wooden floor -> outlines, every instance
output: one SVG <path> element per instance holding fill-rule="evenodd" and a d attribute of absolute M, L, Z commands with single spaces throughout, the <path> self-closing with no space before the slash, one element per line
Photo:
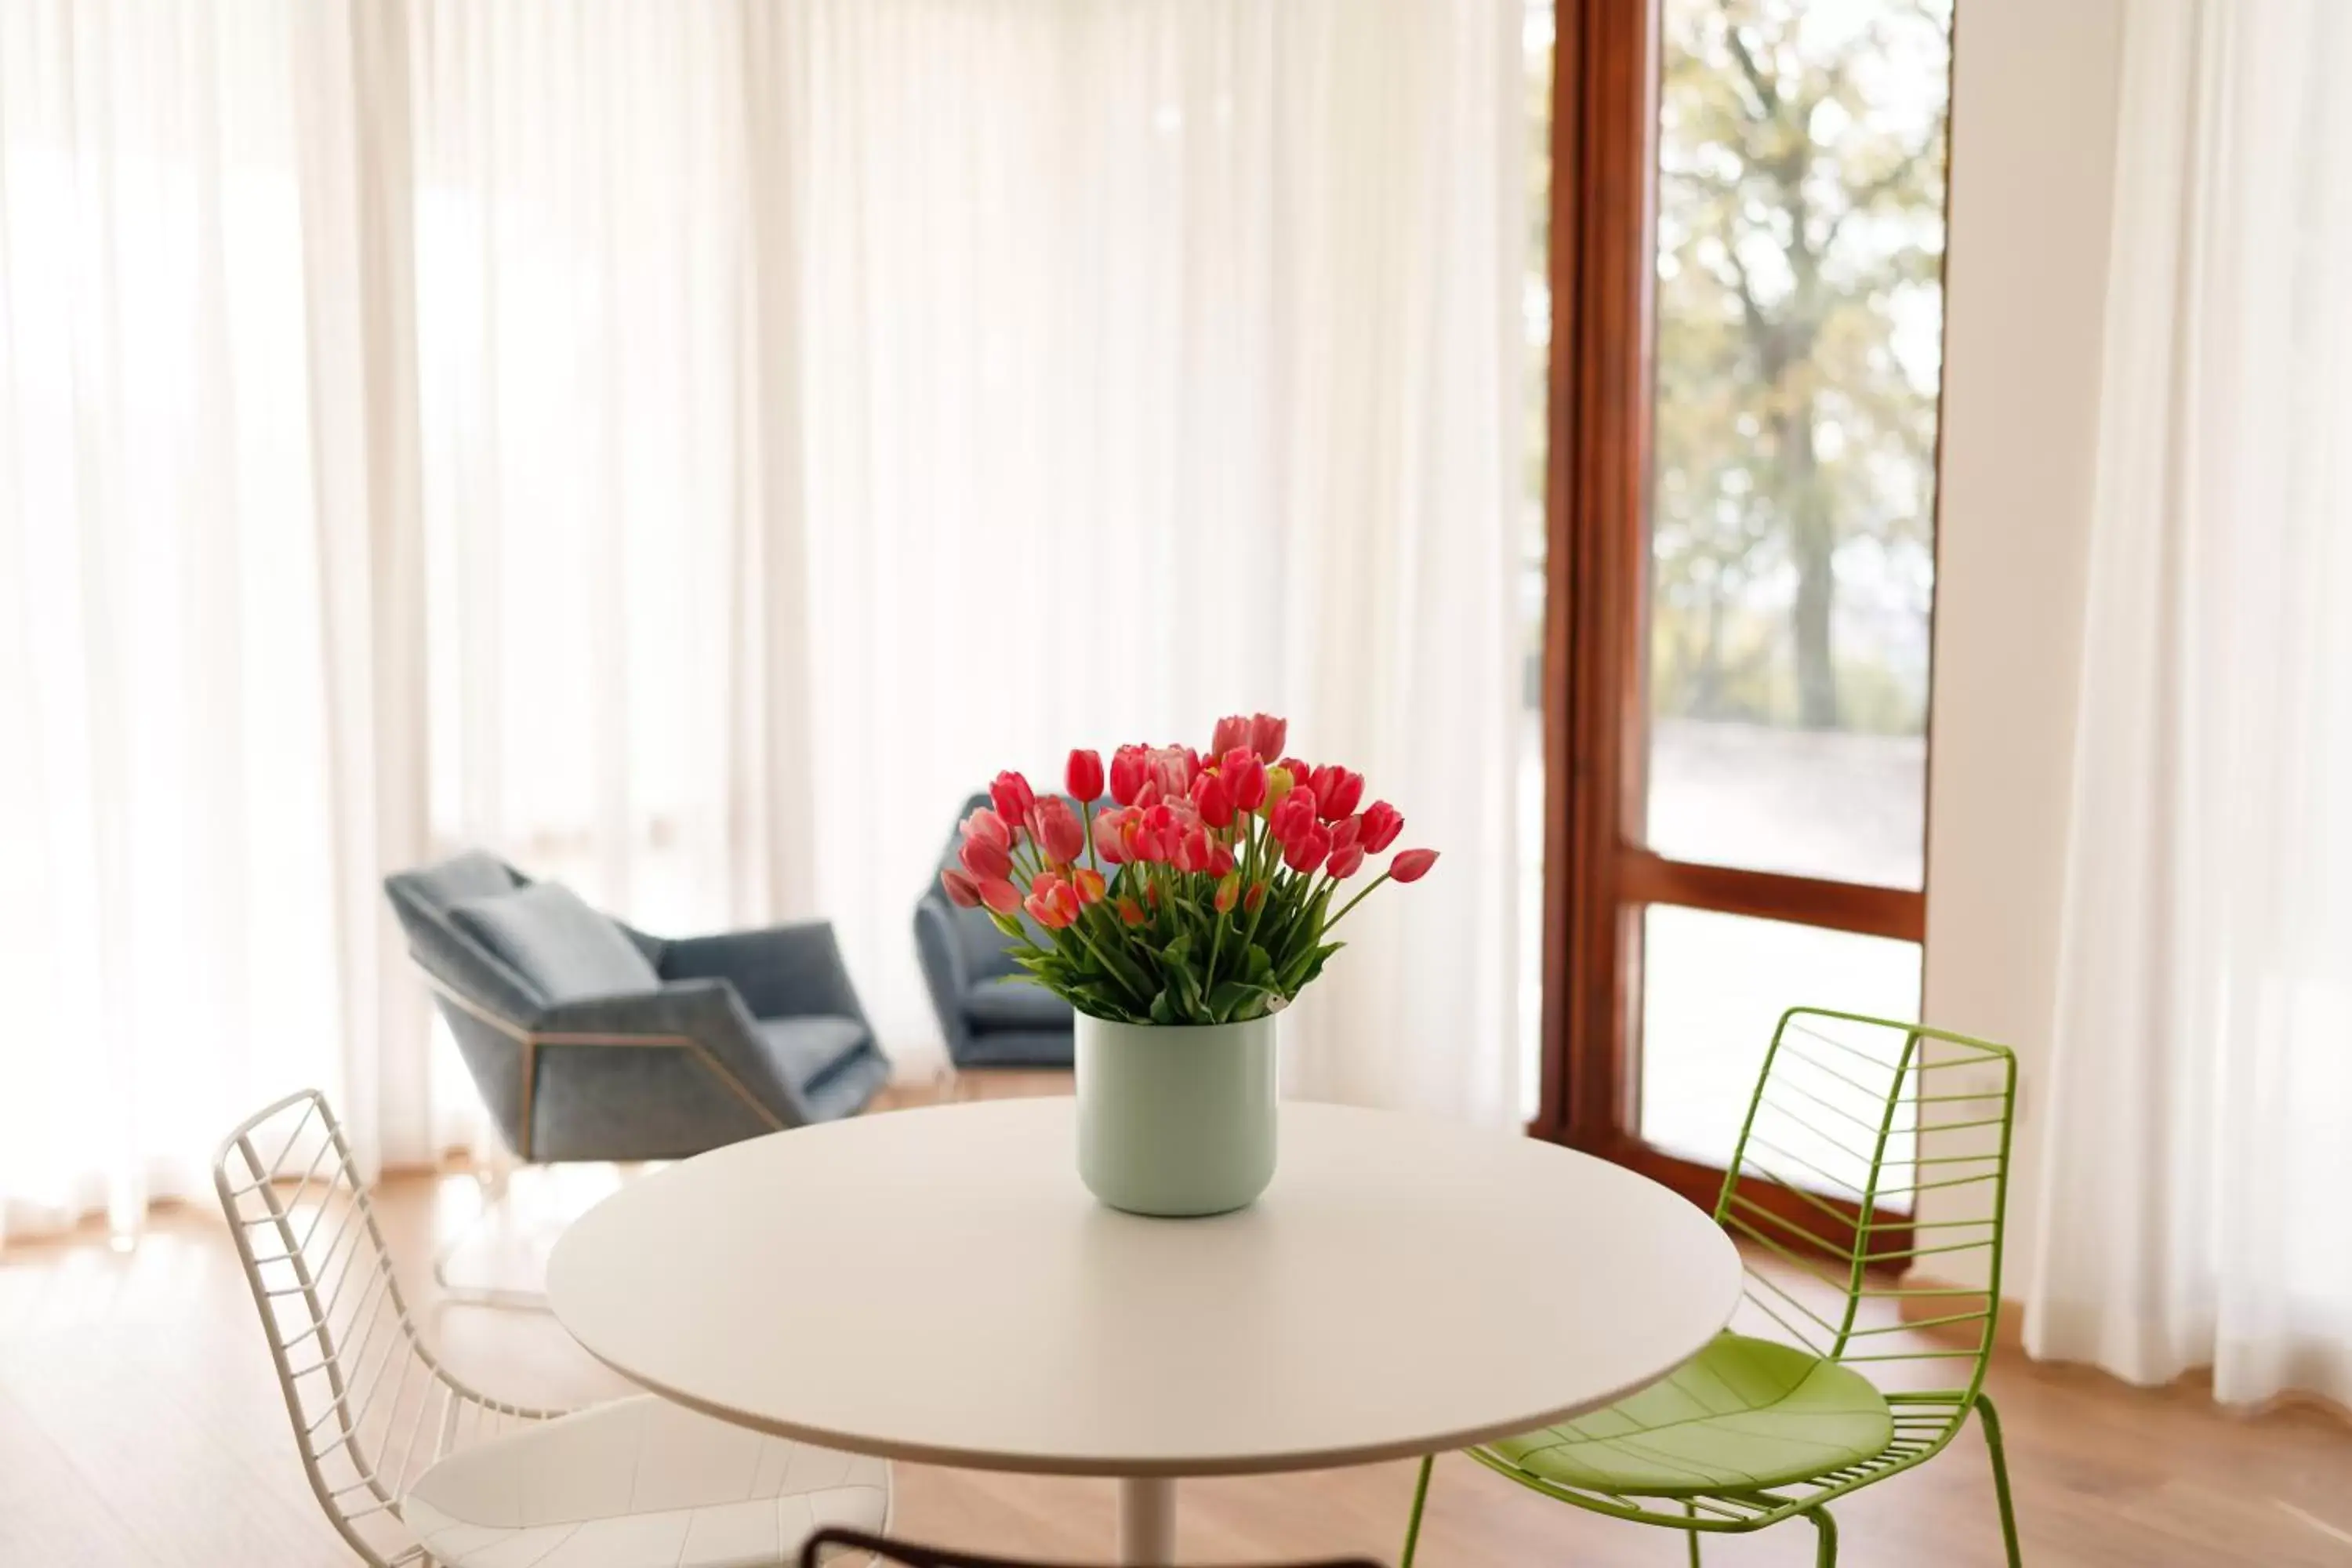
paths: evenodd
<path fill-rule="evenodd" d="M 0 1568 L 133 1564 L 322 1568 L 352 1563 L 309 1494 L 243 1280 L 220 1225 L 201 1210 L 163 1211 L 136 1250 L 116 1253 L 101 1236 L 14 1247 L 0 1256 Z M 2093 1373 L 2004 1361 L 1991 1379 L 2007 1420 L 2027 1563 L 2155 1568 L 2195 1564 L 2352 1564 L 2352 1435 L 2331 1415 L 2293 1410 L 2249 1419 L 2219 1413 L 2194 1389 L 2136 1392 Z M 1181 1543 L 1188 1560 L 1226 1563 L 1360 1550 L 1393 1561 L 1409 1500 L 1412 1467 L 1394 1464 L 1286 1477 L 1185 1484 Z M 1682 1564 L 1680 1538 L 1573 1513 L 1454 1458 L 1442 1460 L 1421 1562 L 1433 1567 Z M 908 1536 L 1069 1560 L 1100 1559 L 1113 1526 L 1110 1485 L 900 1466 L 898 1529 Z M 1992 1566 L 2001 1562 L 1983 1449 L 1972 1430 L 1936 1461 L 1840 1504 L 1846 1564 Z M 437 1303 L 425 1316 L 457 1371 L 488 1391 L 532 1403 L 584 1401 L 625 1391 L 543 1315 Z M 406 1284 L 429 1302 L 429 1240 L 467 1221 L 477 1200 L 471 1179 L 411 1177 L 388 1183 L 381 1202 Z M 1709 1564 L 1811 1564 L 1811 1532 L 1801 1526 L 1708 1546 Z M 541 1191 L 536 1198 L 557 1210 L 583 1194 Z"/>

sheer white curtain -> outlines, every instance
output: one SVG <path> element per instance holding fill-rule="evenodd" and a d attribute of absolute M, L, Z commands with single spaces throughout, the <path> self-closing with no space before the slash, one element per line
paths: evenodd
<path fill-rule="evenodd" d="M 2352 315 L 2341 263 L 2352 243 L 2352 12 L 2317 0 L 2167 0 L 2130 13 L 2074 829 L 2042 1222 L 2027 1331 L 2034 1353 L 2092 1361 L 2141 1383 L 2210 1365 L 2220 1398 L 2245 1402 L 2298 1387 L 2352 1403 L 2352 1255 L 2339 1243 L 2352 1156 L 2342 1125 L 2352 1081 Z"/>
<path fill-rule="evenodd" d="M 354 40 L 288 3 L 152 7 L 27 1 L 0 8 L 0 1228 L 65 1223 L 96 1209 L 128 1226 L 149 1197 L 189 1190 L 218 1131 L 261 1093 L 301 1079 L 327 1082 L 350 1103 L 369 1146 L 419 1153 L 426 1141 L 402 1066 L 375 1053 L 373 879 L 397 803 L 373 787 L 378 626 L 371 616 L 373 434 L 364 388 L 348 363 L 323 363 L 373 276 L 351 211 L 315 198 L 321 172 L 354 162 L 353 116 L 316 117 L 297 69 L 298 46 L 348 83 Z"/>
<path fill-rule="evenodd" d="M 1057 780 L 1065 748 L 1140 739 L 1202 743 L 1222 711 L 1286 711 L 1296 751 L 1359 767 L 1445 858 L 1429 880 L 1370 900 L 1342 931 L 1352 942 L 1286 1025 L 1297 1090 L 1506 1121 L 1516 1112 L 1511 910 L 1516 666 L 1508 519 L 1517 479 L 1518 260 L 1525 202 L 1517 7 L 1487 0 L 942 4 L 930 0 L 820 0 L 796 12 L 795 96 L 808 107 L 801 204 L 808 308 L 803 348 L 818 889 L 887 1038 L 910 1047 L 935 1036 L 913 964 L 908 916 L 965 794 L 1002 765 Z"/>
<path fill-rule="evenodd" d="M 1514 1111 L 1512 510 L 1524 169 L 1517 5 L 1506 0 L 749 0 L 738 5 L 21 1 L 0 9 L 0 813 L 1 1185 L 21 1224 L 183 1188 L 218 1128 L 263 1094 L 309 1079 L 337 1092 L 371 1154 L 424 1160 L 463 1133 L 469 1090 L 430 1068 L 425 1012 L 376 889 L 383 872 L 482 842 L 656 930 L 828 914 L 888 1045 L 915 1066 L 936 1036 L 912 963 L 910 912 L 962 795 L 1002 764 L 1052 777 L 1069 744 L 1205 736 L 1221 711 L 1284 710 L 1305 754 L 1360 767 L 1446 859 L 1426 882 L 1369 904 L 1290 1032 L 1300 1089 L 1506 1121 Z"/>

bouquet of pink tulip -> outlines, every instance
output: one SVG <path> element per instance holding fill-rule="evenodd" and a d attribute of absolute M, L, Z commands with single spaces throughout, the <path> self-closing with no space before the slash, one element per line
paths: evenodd
<path fill-rule="evenodd" d="M 1400 836 L 1404 819 L 1384 800 L 1361 808 L 1363 776 L 1336 765 L 1315 767 L 1283 754 L 1287 721 L 1262 714 L 1220 721 L 1207 757 L 1181 746 L 1117 748 L 1107 773 L 1097 752 L 1072 751 L 1066 779 L 1068 796 L 1036 796 L 1021 773 L 1001 772 L 990 789 L 992 802 L 961 823 L 961 868 L 940 873 L 947 896 L 961 907 L 986 907 L 1032 977 L 1087 1014 L 1118 1022 L 1166 1025 L 1223 1025 L 1261 1016 L 1293 999 L 1342 944 L 1326 941 L 1328 931 L 1382 881 L 1418 881 L 1438 858 L 1434 850 L 1407 848 L 1334 913 L 1333 894 Z M 1045 935 L 1042 946 L 1017 917 L 1024 910 Z"/>

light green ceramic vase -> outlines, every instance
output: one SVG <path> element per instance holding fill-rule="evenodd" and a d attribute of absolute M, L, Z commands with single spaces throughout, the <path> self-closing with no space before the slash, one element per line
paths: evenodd
<path fill-rule="evenodd" d="M 1228 1212 L 1254 1202 L 1271 1182 L 1276 1160 L 1276 1060 L 1275 1016 L 1221 1026 L 1145 1026 L 1106 1021 L 1080 1014 L 1075 1024 L 1079 1172 L 1087 1187 L 1106 1204 L 1124 1211 L 1159 1216 L 1196 1216 Z"/>

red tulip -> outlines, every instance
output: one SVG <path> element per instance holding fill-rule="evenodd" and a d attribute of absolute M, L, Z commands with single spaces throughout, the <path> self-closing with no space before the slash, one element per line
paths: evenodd
<path fill-rule="evenodd" d="M 1306 827 L 1285 844 L 1284 863 L 1293 871 L 1302 874 L 1311 873 L 1323 862 L 1330 848 L 1331 835 L 1326 827 L 1317 824 Z"/>
<path fill-rule="evenodd" d="M 1250 885 L 1244 897 L 1244 908 L 1246 912 L 1255 913 L 1264 902 L 1269 886 L 1265 880 L 1259 880 Z"/>
<path fill-rule="evenodd" d="M 1122 806 L 1134 805 L 1146 777 L 1146 749 L 1139 745 L 1122 745 L 1114 751 L 1108 773 L 1109 790 L 1114 802 Z"/>
<path fill-rule="evenodd" d="M 1247 748 L 1237 748 L 1222 753 L 1219 770 L 1235 807 L 1242 811 L 1254 811 L 1265 799 L 1267 787 L 1266 764 Z"/>
<path fill-rule="evenodd" d="M 1012 832 L 1004 818 L 989 806 L 977 807 L 961 825 L 961 831 L 966 839 L 982 839 L 1002 848 L 1010 848 L 1012 842 Z"/>
<path fill-rule="evenodd" d="M 1102 874 L 1089 867 L 1073 867 L 1069 880 L 1082 905 L 1091 905 L 1100 901 L 1105 894 L 1108 886 Z"/>
<path fill-rule="evenodd" d="M 1174 813 L 1164 802 L 1144 811 L 1134 831 L 1132 851 L 1134 858 L 1163 864 L 1172 859 L 1177 850 L 1180 830 Z"/>
<path fill-rule="evenodd" d="M 1065 866 L 1082 855 L 1086 843 L 1086 830 L 1067 800 L 1055 795 L 1036 801 L 1031 808 L 1027 826 L 1048 861 Z"/>
<path fill-rule="evenodd" d="M 1149 917 L 1139 904 L 1131 898 L 1123 897 L 1116 900 L 1114 907 L 1122 923 L 1131 927 L 1144 924 Z"/>
<path fill-rule="evenodd" d="M 1006 848 L 985 838 L 974 837 L 966 840 L 959 852 L 963 868 L 978 879 L 1006 879 L 1012 875 L 1011 857 Z"/>
<path fill-rule="evenodd" d="M 1073 750 L 1068 756 L 1066 771 L 1066 784 L 1068 795 L 1082 803 L 1090 804 L 1103 796 L 1105 778 L 1103 763 L 1097 752 L 1090 750 Z"/>
<path fill-rule="evenodd" d="M 1286 736 L 1287 721 L 1262 713 L 1254 714 L 1250 721 L 1250 746 L 1261 759 L 1270 761 L 1281 755 Z"/>
<path fill-rule="evenodd" d="M 1024 777 L 1017 772 L 1005 771 L 999 773 L 990 786 L 991 800 L 997 814 L 1009 827 L 1024 824 L 1034 803 L 1034 792 Z"/>
<path fill-rule="evenodd" d="M 1211 753 L 1221 758 L 1236 748 L 1245 748 L 1249 745 L 1252 730 L 1250 718 L 1241 715 L 1233 715 L 1218 720 L 1213 728 Z"/>
<path fill-rule="evenodd" d="M 1235 858 L 1230 847 L 1221 842 L 1212 841 L 1206 868 L 1208 875 L 1223 878 L 1233 871 L 1235 864 Z"/>
<path fill-rule="evenodd" d="M 1178 843 L 1174 864 L 1181 872 L 1198 873 L 1208 870 L 1211 859 L 1211 841 L 1205 829 L 1194 828 L 1182 835 Z"/>
<path fill-rule="evenodd" d="M 1343 850 L 1359 845 L 1362 826 L 1361 817 L 1350 816 L 1339 819 L 1330 824 L 1333 839 L 1333 853 L 1335 857 Z"/>
<path fill-rule="evenodd" d="M 1218 882 L 1213 897 L 1213 905 L 1219 913 L 1229 913 L 1240 900 L 1241 888 L 1240 879 L 1237 872 L 1228 871 Z"/>
<path fill-rule="evenodd" d="M 1324 820 L 1330 821 L 1351 815 L 1360 799 L 1364 786 L 1363 776 L 1334 763 L 1315 770 L 1308 782 L 1318 802 L 1318 812 Z"/>
<path fill-rule="evenodd" d="M 1115 866 L 1125 862 L 1129 858 L 1122 828 L 1128 826 L 1138 814 L 1132 806 L 1101 811 L 1094 816 L 1092 835 L 1096 855 L 1102 862 Z"/>
<path fill-rule="evenodd" d="M 1317 801 L 1314 791 L 1298 785 L 1286 794 L 1268 820 L 1273 837 L 1286 846 L 1301 832 L 1315 823 Z"/>
<path fill-rule="evenodd" d="M 1235 803 L 1225 783 L 1219 774 L 1203 771 L 1194 778 L 1191 793 L 1191 801 L 1207 826 L 1223 829 L 1234 821 Z"/>
<path fill-rule="evenodd" d="M 1285 757 L 1276 764 L 1288 772 L 1295 784 L 1307 784 L 1314 769 L 1309 764 L 1297 757 Z"/>
<path fill-rule="evenodd" d="M 1003 879 L 982 879 L 979 883 L 979 891 L 982 901 L 995 913 L 1010 915 L 1021 907 L 1021 896 L 1013 882 Z"/>
<path fill-rule="evenodd" d="M 1361 813 L 1362 827 L 1360 840 L 1370 853 L 1379 853 L 1385 850 L 1401 833 L 1403 823 L 1402 814 L 1386 801 L 1376 801 Z"/>
<path fill-rule="evenodd" d="M 948 868 L 940 873 L 943 888 L 951 903 L 961 908 L 977 908 L 981 902 L 979 885 L 973 877 L 957 869 Z"/>
<path fill-rule="evenodd" d="M 1030 893 L 1023 905 L 1038 923 L 1049 929 L 1063 929 L 1077 920 L 1081 906 L 1076 890 L 1070 884 L 1053 873 L 1041 873 L 1033 882 Z"/>
<path fill-rule="evenodd" d="M 1402 883 L 1415 882 L 1426 874 L 1438 858 L 1438 851 L 1425 848 L 1414 848 L 1398 852 L 1391 861 L 1391 875 L 1393 880 Z"/>
<path fill-rule="evenodd" d="M 1360 843 L 1352 843 L 1341 847 L 1334 847 L 1325 868 L 1333 878 L 1342 879 L 1351 877 L 1362 867 L 1366 853 Z"/>

